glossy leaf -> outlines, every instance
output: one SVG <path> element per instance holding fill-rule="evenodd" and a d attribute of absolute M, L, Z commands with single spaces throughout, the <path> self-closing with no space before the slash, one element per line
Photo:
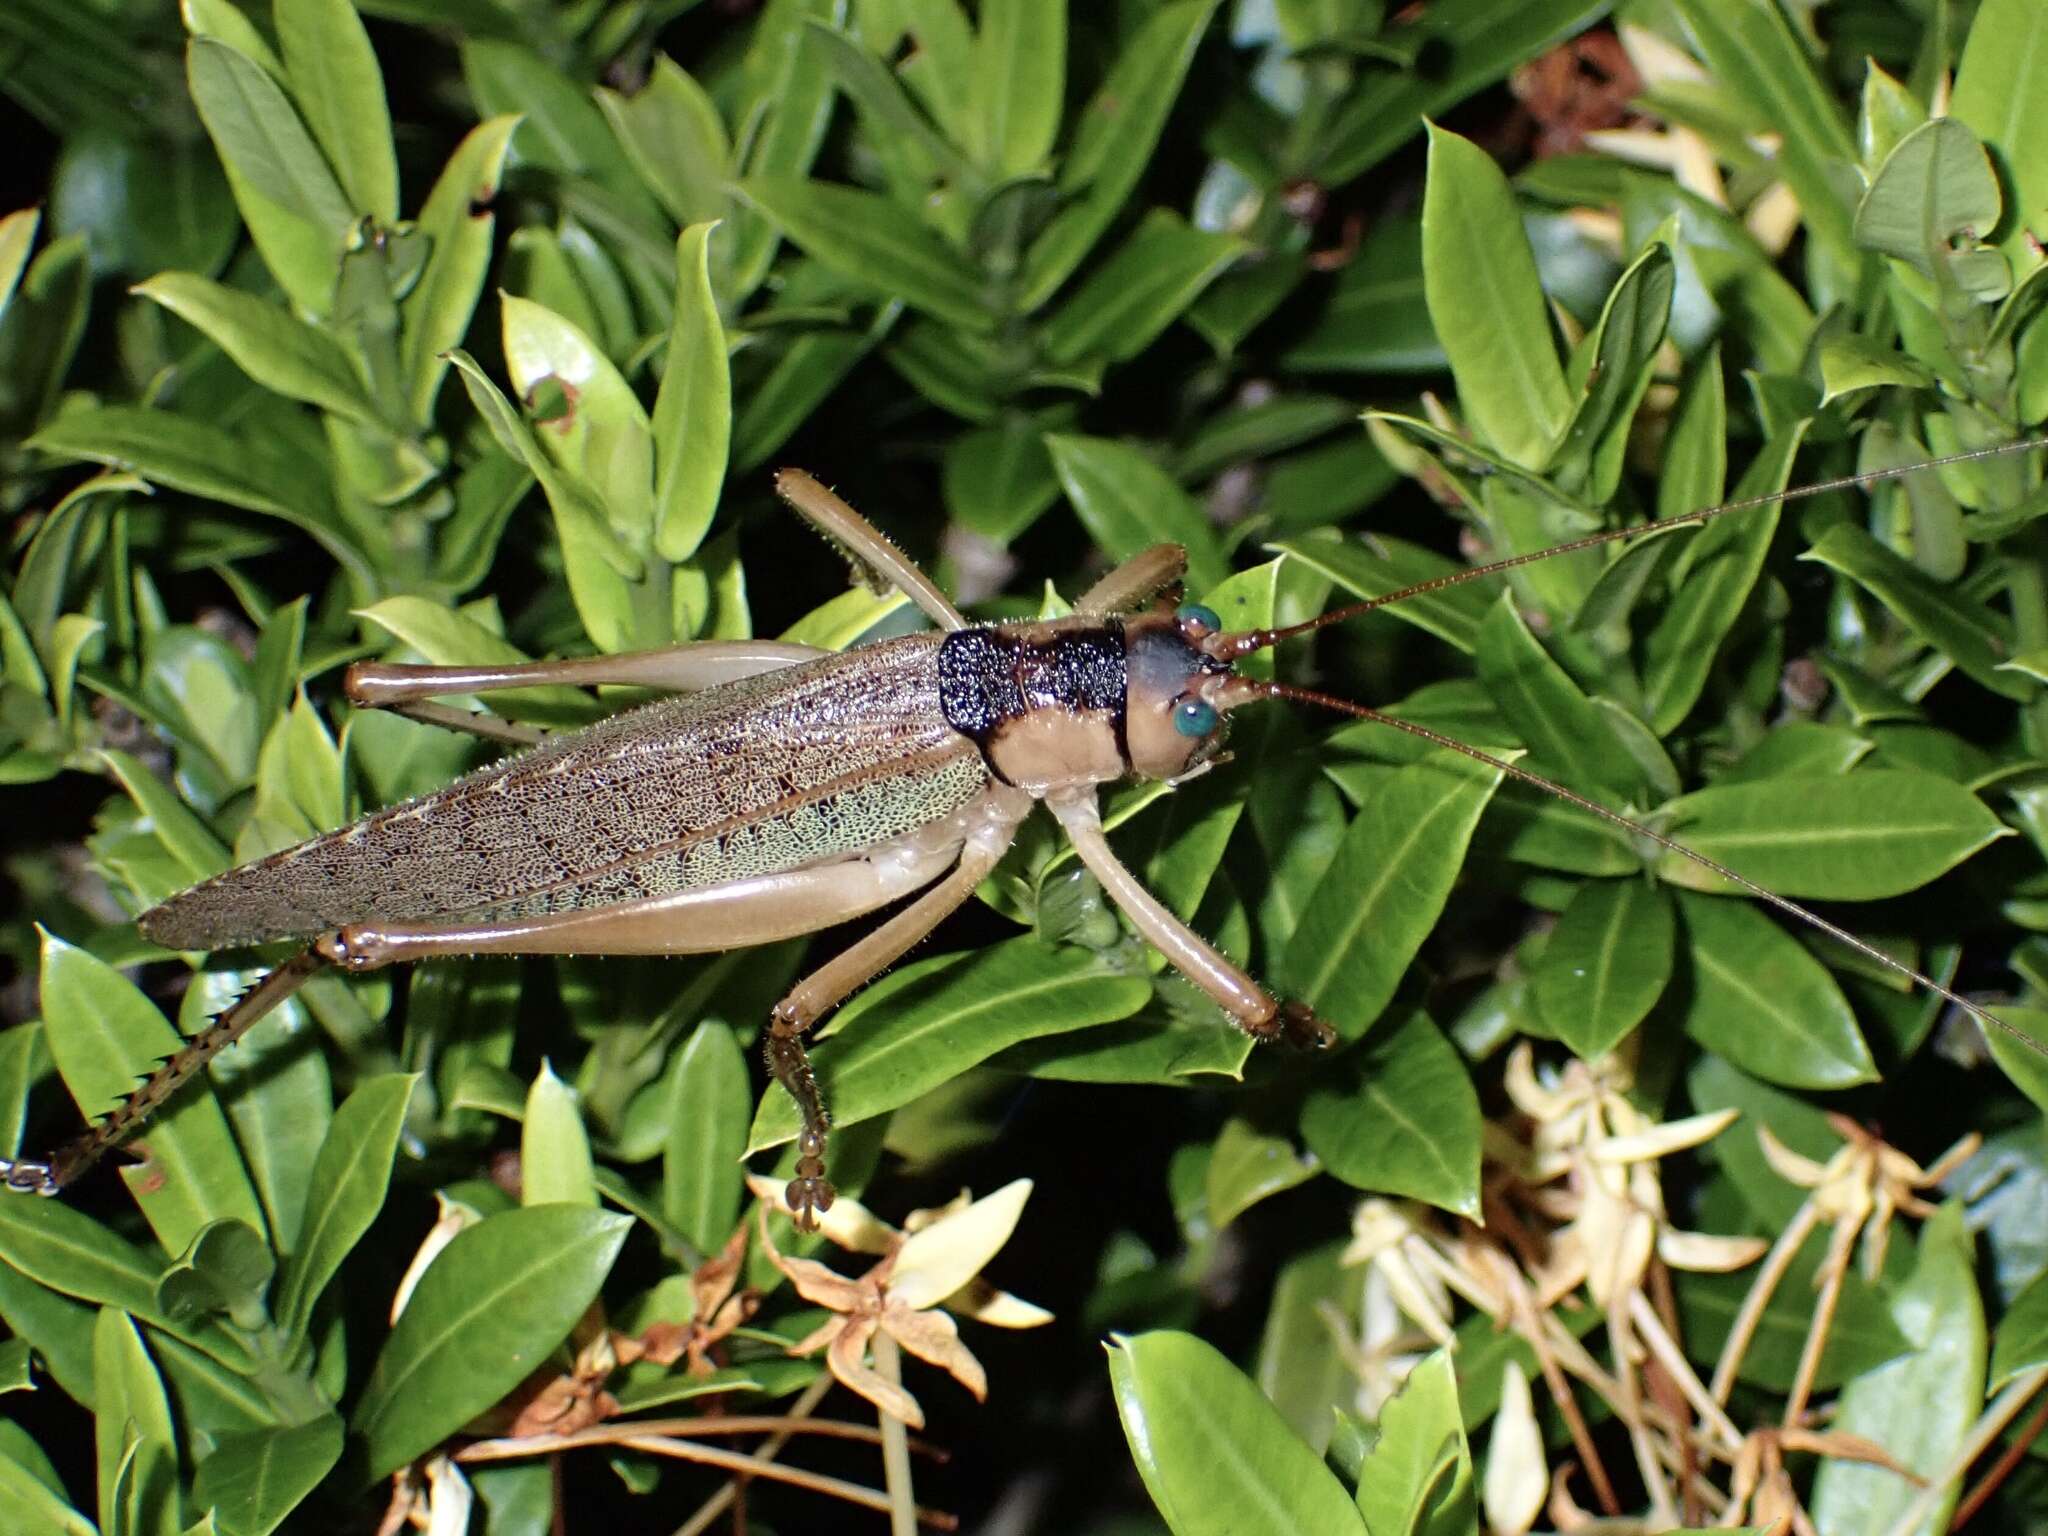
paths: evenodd
<path fill-rule="evenodd" d="M 504 1211 L 458 1233 L 427 1269 L 382 1349 L 350 1421 L 350 1435 L 359 1443 L 367 1477 L 379 1479 L 460 1428 L 515 1387 L 565 1337 L 598 1292 L 631 1225 L 631 1218 L 578 1206 L 552 1205 Z"/>
<path fill-rule="evenodd" d="M 134 289 L 178 315 L 219 345 L 257 383 L 284 396 L 308 402 L 360 422 L 375 421 L 375 411 L 343 348 L 325 332 L 298 320 L 277 306 L 188 273 L 162 273 Z"/>
<path fill-rule="evenodd" d="M 1422 228 L 1424 275 L 1429 311 L 1457 382 L 1460 404 L 1484 440 L 1513 462 L 1531 470 L 1547 464 L 1572 411 L 1534 263 L 1511 189 L 1495 162 L 1471 142 L 1432 126 Z"/>
<path fill-rule="evenodd" d="M 1648 642 L 1645 676 L 1649 724 L 1661 734 L 1676 728 L 1698 701 L 1722 643 L 1734 626 L 1754 588 L 1779 520 L 1780 506 L 1772 502 L 1711 523 L 1692 538 L 1678 557 L 1682 574 L 1675 597 L 1660 618 Z M 1734 500 L 1784 490 L 1804 430 L 1793 430 L 1768 443 L 1735 487 Z"/>
<path fill-rule="evenodd" d="M 1749 904 L 1682 892 L 1678 895 L 1691 971 L 1683 1026 L 1692 1038 L 1763 1080 L 1797 1088 L 1840 1088 L 1875 1079 L 1879 1075 L 1847 1002 L 1824 967 L 1768 917 Z"/>
<path fill-rule="evenodd" d="M 593 1176 L 591 1152 L 576 1094 L 556 1076 L 545 1060 L 527 1092 L 521 1130 L 521 1201 L 528 1208 L 568 1203 L 594 1209 L 598 1203 Z"/>
<path fill-rule="evenodd" d="M 1069 364 L 1096 356 L 1120 363 L 1136 356 L 1189 307 L 1209 283 L 1246 248 L 1236 237 L 1196 229 L 1172 211 L 1154 208 L 1117 250 L 1104 260 L 1045 324 L 1040 337 L 1047 356 L 1056 363 Z"/>
<path fill-rule="evenodd" d="M 1613 1049 L 1647 1016 L 1664 992 L 1671 976 L 1675 931 L 1671 898 L 1659 888 L 1640 880 L 1592 881 L 1581 886 L 1548 938 L 1532 979 L 1537 1006 L 1562 1043 L 1584 1060 L 1593 1061 Z"/>
<path fill-rule="evenodd" d="M 726 339 L 710 277 L 709 250 L 714 226 L 699 225 L 686 229 L 677 242 L 675 315 L 651 425 L 656 462 L 654 542 L 663 559 L 679 563 L 695 553 L 708 529 L 724 483 L 732 426 L 732 398 Z"/>
<path fill-rule="evenodd" d="M 872 193 L 827 183 L 754 176 L 738 184 L 742 195 L 821 265 L 971 333 L 991 329 L 996 318 L 981 277 L 967 261 L 933 232 L 902 216 L 887 199 Z"/>
<path fill-rule="evenodd" d="M 1998 621 L 1980 605 L 1964 600 L 1935 582 L 1859 528 L 1847 523 L 1831 527 L 1803 558 L 1819 561 L 1862 585 L 1926 642 L 1937 648 L 1976 683 L 2008 698 L 2027 701 L 2039 691 L 2037 682 L 2002 667 L 2010 647 Z"/>
<path fill-rule="evenodd" d="M 1316 1171 L 1313 1161 L 1303 1161 L 1287 1138 L 1260 1133 L 1250 1122 L 1236 1116 L 1224 1123 L 1209 1157 L 1205 1191 L 1209 1222 L 1218 1230 L 1228 1225 L 1252 1205 L 1311 1179 Z"/>
<path fill-rule="evenodd" d="M 1059 290 L 1125 206 L 1159 138 L 1216 4 L 1216 0 L 1169 0 L 1144 16 L 1078 119 L 1056 180 L 1061 193 L 1071 199 L 1027 251 L 1018 306 L 1026 312 L 1038 309 Z"/>
<path fill-rule="evenodd" d="M 1160 1332 L 1112 1338 L 1109 1348 L 1110 1381 L 1127 1440 L 1148 1493 L 1175 1536 L 1357 1536 L 1365 1526 L 1338 1481 L 1242 1374 L 1209 1344 L 1185 1333 Z"/>
<path fill-rule="evenodd" d="M 640 176 L 678 227 L 716 221 L 727 209 L 726 183 L 733 149 L 715 105 L 699 83 L 667 57 L 660 56 L 642 87 L 630 97 L 601 87 L 595 95 L 621 145 Z"/>
<path fill-rule="evenodd" d="M 674 1059 L 667 1090 L 668 1135 L 663 1145 L 663 1215 L 704 1255 L 718 1250 L 738 1220 L 744 1188 L 742 1162 L 752 1097 L 746 1058 L 730 1026 L 709 1018 L 697 1026 Z"/>
<path fill-rule="evenodd" d="M 1953 117 L 1934 119 L 1906 135 L 1881 165 L 1857 209 L 1854 230 L 1858 244 L 1905 262 L 1930 277 L 1946 276 L 1961 242 L 1980 238 L 1998 226 L 2002 209 L 2000 192 L 1988 158 L 1969 129 Z"/>
<path fill-rule="evenodd" d="M 406 1110 L 418 1078 L 410 1075 L 389 1075 L 362 1082 L 334 1113 L 316 1158 L 297 1243 L 284 1260 L 276 1291 L 275 1320 L 288 1336 L 304 1336 L 320 1295 L 369 1229 L 384 1203 Z"/>
<path fill-rule="evenodd" d="M 1062 487 L 1095 544 L 1113 560 L 1125 560 L 1154 544 L 1166 542 L 1182 544 L 1189 554 L 1188 583 L 1194 590 L 1205 590 L 1221 581 L 1224 571 L 1216 537 L 1197 506 L 1162 469 L 1134 448 L 1110 440 L 1052 433 L 1045 440 Z"/>
<path fill-rule="evenodd" d="M 193 101 L 224 162 L 258 194 L 320 231 L 338 256 L 342 239 L 353 218 L 351 206 L 290 100 L 265 69 L 233 48 L 202 35 L 191 40 L 188 50 L 188 75 Z"/>
<path fill-rule="evenodd" d="M 1465 1435 L 1451 1355 L 1439 1350 L 1420 1361 L 1379 1414 L 1379 1436 L 1360 1471 L 1356 1499 L 1370 1532 L 1414 1532 L 1437 1536 L 1473 1529 L 1476 1523 L 1475 1491 L 1470 1452 Z"/>
<path fill-rule="evenodd" d="M 1561 776 L 1575 786 L 1630 797 L 1640 792 L 1643 778 L 1607 719 L 1533 636 L 1512 593 L 1504 592 L 1493 605 L 1479 633 L 1476 654 L 1481 679 L 1507 726 L 1529 747 L 1535 771 Z"/>
<path fill-rule="evenodd" d="M 123 976 L 86 952 L 46 934 L 43 946 L 41 981 L 48 1047 L 76 1103 L 95 1118 L 121 1100 L 159 1060 L 184 1044 L 166 1020 Z M 267 1228 L 217 1101 L 202 1083 L 187 1088 L 176 1105 L 158 1115 L 135 1145 L 147 1153 L 147 1163 L 127 1172 L 127 1183 L 163 1247 L 172 1254 L 183 1250 L 203 1225 L 222 1219 L 240 1220 L 261 1233 Z"/>
<path fill-rule="evenodd" d="M 163 1383 L 130 1317 L 115 1309 L 101 1308 L 94 1334 L 94 1441 L 98 1453 L 99 1505 L 102 1526 L 169 1536 L 177 1532 L 176 1436 Z"/>
<path fill-rule="evenodd" d="M 1479 817 L 1502 777 L 1501 770 L 1441 749 L 1397 771 L 1354 820 L 1281 959 L 1278 974 L 1287 992 L 1314 1007 L 1349 1041 L 1362 1036 L 1392 998 L 1398 982 L 1439 917 Z"/>
<path fill-rule="evenodd" d="M 265 1536 L 281 1527 L 340 1459 L 344 1432 L 340 1420 L 329 1414 L 303 1424 L 221 1439 L 198 1466 L 193 1485 L 195 1502 L 212 1510 L 223 1536 Z"/>
<path fill-rule="evenodd" d="M 1987 1392 L 1996 1393 L 2020 1375 L 2048 1366 L 2048 1275 L 2038 1277 L 2012 1302 L 1998 1322 L 1989 1370 Z"/>
<path fill-rule="evenodd" d="M 314 137 L 337 174 L 351 206 L 389 228 L 398 220 L 398 175 L 389 112 L 379 65 L 352 0 L 279 0 L 273 10 L 282 58 L 296 100 Z"/>
<path fill-rule="evenodd" d="M 977 156 L 996 173 L 1009 175 L 1027 172 L 1039 166 L 1050 152 L 1061 121 L 1064 97 L 1067 32 L 1066 0 L 993 0 L 981 8 L 975 47 L 975 99 L 979 107 Z"/>
<path fill-rule="evenodd" d="M 2048 236 L 2043 210 L 2048 207 L 2048 123 L 2036 108 L 2048 86 L 2048 14 L 2026 0 L 1986 0 L 1973 17 L 1957 68 L 1950 113 L 1983 143 L 2005 181 L 2014 218 L 2009 228 L 1996 233 L 2015 264 L 2029 259 L 2028 236 Z M 1979 239 L 1993 238 L 1994 230 L 1982 227 L 1975 231 Z"/>
<path fill-rule="evenodd" d="M 1983 1404 L 1986 1355 L 1985 1321 L 1973 1270 L 1971 1240 L 1964 1228 L 1960 1206 L 1946 1205 L 1921 1231 L 1915 1270 L 1892 1302 L 1894 1320 L 1914 1345 L 1914 1353 L 1853 1379 L 1841 1390 L 1833 1428 L 1876 1441 L 1902 1466 L 1923 1479 L 1944 1470 L 1964 1441 Z M 1881 1467 L 1828 1458 L 1817 1471 L 1810 1508 L 1819 1529 L 1831 1532 L 1888 1529 L 1915 1503 L 1920 1490 L 1913 1481 Z M 1959 1478 L 1944 1486 L 1921 1523 L 1908 1529 L 1928 1533 L 1944 1531 L 1961 1490 Z"/>
<path fill-rule="evenodd" d="M 33 207 L 14 211 L 0 218 L 0 318 L 4 318 L 21 276 L 27 265 L 41 217 L 41 209 Z"/>
<path fill-rule="evenodd" d="M 1302 1136 L 1331 1174 L 1356 1188 L 1419 1199 L 1455 1213 L 1471 1215 L 1479 1209 L 1480 1109 L 1472 1081 L 1458 1055 L 1427 1015 L 1418 1010 L 1319 1074 L 1302 1109 Z"/>
<path fill-rule="evenodd" d="M 1947 779 L 1908 770 L 1866 769 L 1845 775 L 1811 778 L 1777 777 L 1753 783 L 1713 784 L 1667 805 L 1668 832 L 1698 852 L 1786 897 L 1875 901 L 1919 888 L 2010 832 L 1976 795 Z M 1659 858 L 1658 873 L 1666 881 L 1700 890 L 1731 891 L 1728 881 L 1669 851 Z"/>
<path fill-rule="evenodd" d="M 837 1126 L 849 1126 L 903 1105 L 1013 1043 L 1127 1018 L 1151 997 L 1150 983 L 1142 976 L 1112 974 L 1086 950 L 1054 949 L 1026 936 L 964 955 L 944 956 L 895 970 L 870 987 L 832 1017 L 829 1037 L 810 1052 Z M 771 1087 L 759 1106 L 747 1142 L 748 1155 L 793 1139 L 798 1125 L 794 1104 L 781 1089 Z"/>
<path fill-rule="evenodd" d="M 411 418 L 421 424 L 431 419 L 433 405 L 448 362 L 445 355 L 466 334 L 482 288 L 495 232 L 495 199 L 510 142 L 519 120 L 515 115 L 486 119 L 465 136 L 442 170 L 418 216 L 418 228 L 429 243 L 427 260 L 412 290 L 401 300 L 401 366 Z"/>

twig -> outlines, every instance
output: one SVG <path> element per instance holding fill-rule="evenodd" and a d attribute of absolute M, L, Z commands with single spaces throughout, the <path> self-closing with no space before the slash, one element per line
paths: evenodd
<path fill-rule="evenodd" d="M 1817 1209 L 1813 1199 L 1804 1202 L 1763 1261 L 1726 1340 L 1712 1380 L 1711 1391 L 1714 1402 L 1725 1405 L 1732 1390 L 1739 1367 L 1770 1298 L 1817 1220 Z"/>
<path fill-rule="evenodd" d="M 699 1536 L 738 1499 L 745 1479 L 736 1479 L 713 1493 L 692 1517 L 676 1530 L 673 1536 Z M 822 1375 L 805 1388 L 793 1404 L 787 1417 L 797 1421 L 805 1420 L 831 1388 L 834 1379 L 828 1375 Z M 792 1439 L 793 1431 L 785 1430 L 775 1434 L 752 1452 L 748 1459 L 750 1464 L 768 1465 Z"/>
<path fill-rule="evenodd" d="M 1849 1240 L 1842 1228 L 1838 1227 L 1835 1240 L 1830 1245 L 1820 1294 L 1816 1302 L 1781 1422 L 1788 1429 L 1802 1423 L 1825 1344 L 1829 1335 L 1849 1262 Z"/>
<path fill-rule="evenodd" d="M 916 1512 L 904 1423 L 884 1409 L 878 1409 L 879 1424 L 892 1536 L 915 1536 Z M 901 1387 L 901 1354 L 895 1339 L 884 1330 L 877 1329 L 871 1347 L 875 1372 L 891 1385 Z"/>
<path fill-rule="evenodd" d="M 1949 1527 L 1950 1532 L 1958 1531 L 1974 1516 L 2023 1457 L 2048 1424 L 2048 1401 L 2044 1401 L 2006 1449 L 1960 1502 Z"/>

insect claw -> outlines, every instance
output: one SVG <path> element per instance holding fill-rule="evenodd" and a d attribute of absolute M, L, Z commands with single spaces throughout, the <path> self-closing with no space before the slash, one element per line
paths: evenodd
<path fill-rule="evenodd" d="M 1335 1030 L 1318 1016 L 1305 1004 L 1297 1002 L 1282 1002 L 1275 1021 L 1277 1037 L 1286 1045 L 1297 1050 L 1325 1050 L 1335 1044 L 1338 1038 Z"/>
<path fill-rule="evenodd" d="M 51 1164 L 29 1160 L 13 1160 L 0 1158 L 0 1185 L 10 1192 L 52 1196 L 60 1191 Z"/>

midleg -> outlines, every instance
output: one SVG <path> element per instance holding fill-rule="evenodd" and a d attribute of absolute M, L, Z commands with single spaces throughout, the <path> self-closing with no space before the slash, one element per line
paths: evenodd
<path fill-rule="evenodd" d="M 1095 583 L 1075 604 L 1077 613 L 1111 615 L 1133 611 L 1161 593 L 1179 584 L 1187 569 L 1186 548 L 1175 543 L 1150 546 L 1114 568 Z"/>
<path fill-rule="evenodd" d="M 800 469 L 782 469 L 775 474 L 776 493 L 846 555 L 907 594 L 942 629 L 950 631 L 967 627 L 966 619 L 927 576 L 870 523 L 834 492 Z"/>
<path fill-rule="evenodd" d="M 1047 803 L 1062 824 L 1077 855 L 1146 940 L 1193 983 L 1217 1002 L 1245 1032 L 1262 1041 L 1282 1040 L 1291 1045 L 1320 1048 L 1332 1044 L 1336 1035 L 1303 1004 L 1278 1002 L 1242 970 L 1168 911 L 1115 855 L 1107 843 L 1092 789 L 1048 797 Z"/>
<path fill-rule="evenodd" d="M 271 972 L 166 1061 L 103 1120 L 59 1149 L 45 1162 L 0 1159 L 0 1180 L 8 1190 L 54 1195 L 75 1181 L 105 1154 L 139 1128 L 159 1107 L 226 1049 L 328 963 L 314 948 L 310 948 Z"/>
<path fill-rule="evenodd" d="M 801 1119 L 796 1170 L 785 1195 L 799 1230 L 815 1229 L 817 1212 L 829 1209 L 835 1194 L 825 1175 L 826 1136 L 830 1123 L 801 1036 L 820 1017 L 904 955 L 969 898 L 1006 852 L 1031 802 L 1021 795 L 992 801 L 990 819 L 970 832 L 951 873 L 880 927 L 802 979 L 773 1009 L 764 1047 L 768 1068 L 797 1104 Z"/>

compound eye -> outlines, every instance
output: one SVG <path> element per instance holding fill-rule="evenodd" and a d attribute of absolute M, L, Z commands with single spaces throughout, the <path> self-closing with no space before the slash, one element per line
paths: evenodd
<path fill-rule="evenodd" d="M 1206 605 L 1191 603 L 1182 605 L 1177 611 L 1176 617 L 1184 633 L 1188 638 L 1198 640 L 1221 631 L 1221 621 L 1216 612 Z"/>
<path fill-rule="evenodd" d="M 1219 719 L 1218 713 L 1212 705 L 1198 698 L 1189 698 L 1178 702 L 1173 711 L 1174 725 L 1181 734 L 1193 738 L 1207 737 L 1216 729 Z"/>

